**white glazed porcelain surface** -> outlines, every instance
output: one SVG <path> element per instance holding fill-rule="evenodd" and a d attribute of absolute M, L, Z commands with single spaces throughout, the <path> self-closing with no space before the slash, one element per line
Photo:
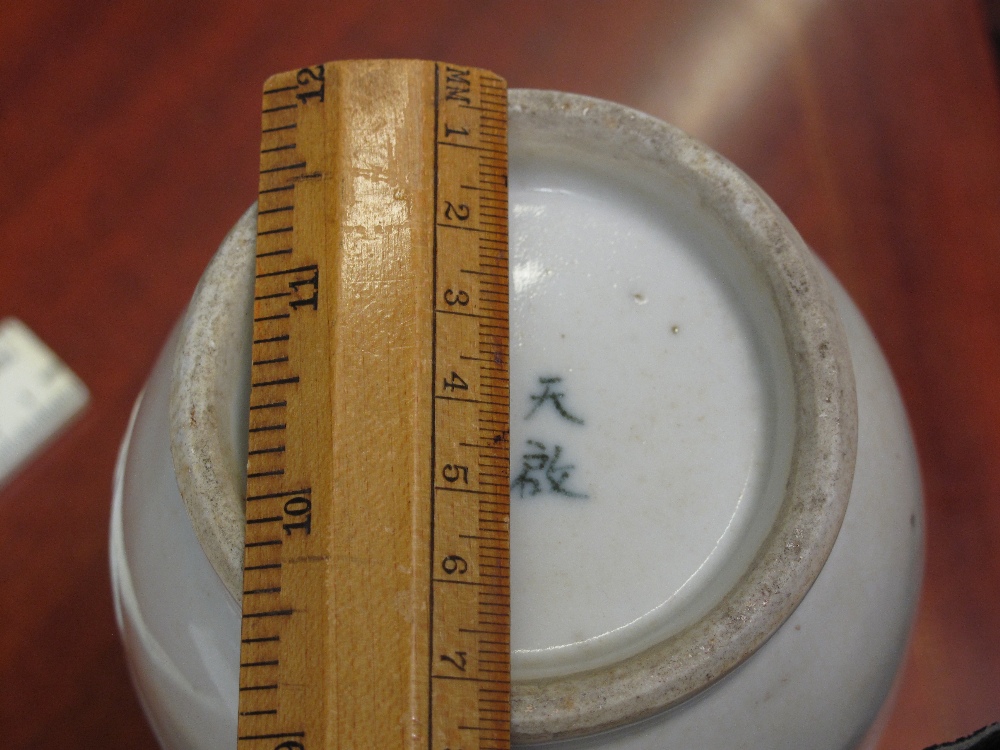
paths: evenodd
<path fill-rule="evenodd" d="M 738 576 L 776 513 L 790 452 L 789 366 L 773 310 L 759 302 L 761 287 L 752 270 L 724 259 L 733 240 L 705 225 L 691 209 L 671 211 L 621 175 L 588 171 L 555 159 L 520 163 L 513 158 L 511 187 L 512 357 L 512 476 L 560 446 L 562 478 L 556 490 L 543 472 L 529 471 L 542 490 L 522 481 L 512 500 L 515 681 L 614 662 L 698 618 Z M 902 407 L 877 346 L 845 294 L 832 282 L 853 358 L 859 405 L 858 463 L 844 526 L 819 579 L 788 621 L 754 656 L 714 687 L 674 709 L 610 734 L 569 741 L 567 748 L 756 747 L 852 748 L 861 739 L 888 691 L 905 642 L 919 579 L 921 520 L 916 465 Z M 206 558 L 183 507 L 170 457 L 168 404 L 174 367 L 172 338 L 152 375 L 122 448 L 112 527 L 112 564 L 119 618 L 140 696 L 166 748 L 215 748 L 234 744 L 239 628 L 238 606 Z M 213 417 L 238 452 L 238 418 L 217 414 Z"/>
<path fill-rule="evenodd" d="M 611 664 L 652 645 L 703 615 L 741 575 L 778 511 L 788 473 L 794 427 L 792 375 L 775 310 L 753 302 L 766 291 L 751 267 L 732 250 L 733 240 L 682 202 L 672 205 L 614 173 L 534 160 L 512 148 L 511 181 L 512 375 L 512 514 L 513 668 L 523 678 L 546 677 Z M 531 466 L 558 446 L 561 464 L 574 466 L 562 495 Z M 540 406 L 547 380 L 556 378 L 548 393 L 564 394 L 562 415 L 551 398 Z M 519 472 L 542 484 L 519 486 Z M 584 547 L 610 554 L 581 554 Z"/>
<path fill-rule="evenodd" d="M 511 169 L 527 188 L 529 206 L 553 216 L 533 226 L 544 237 L 526 250 L 538 278 L 571 258 L 549 281 L 584 288 L 552 303 L 552 325 L 572 319 L 574 309 L 592 314 L 580 322 L 575 353 L 583 380 L 604 390 L 595 406 L 591 460 L 623 448 L 662 468 L 663 487 L 637 485 L 631 476 L 614 477 L 577 517 L 605 515 L 612 525 L 591 524 L 581 543 L 600 548 L 603 534 L 646 514 L 659 517 L 661 544 L 641 551 L 660 570 L 626 595 L 641 603 L 572 640 L 521 653 L 531 671 L 515 678 L 512 700 L 513 736 L 532 741 L 587 734 L 653 715 L 703 690 L 753 653 L 793 611 L 827 560 L 846 510 L 856 454 L 856 399 L 848 346 L 831 296 L 809 251 L 769 200 L 728 162 L 672 127 L 640 113 L 602 101 L 551 92 L 511 92 Z M 538 340 L 532 354 L 544 363 L 563 342 L 551 330 L 516 317 L 523 307 L 551 308 L 518 297 L 517 282 L 524 277 L 515 262 L 512 328 Z M 619 284 L 640 284 L 645 276 L 678 295 L 663 297 L 655 312 L 620 306 Z M 556 577 L 541 575 L 539 596 L 521 602 L 522 611 L 571 593 Z M 682 347 L 665 345 L 682 327 L 663 318 L 691 313 L 695 334 L 679 363 Z M 525 469 L 538 462 L 540 440 L 512 446 L 517 495 L 523 494 L 517 467 L 519 453 Z M 649 450 L 637 442 L 653 428 L 649 417 L 659 422 L 683 418 Z M 551 544 L 537 561 L 514 540 L 512 550 L 523 566 L 545 568 Z M 686 394 L 696 395 L 696 420 L 683 424 Z M 606 439 L 625 428 L 632 446 L 617 446 Z M 537 373 L 536 387 L 553 381 L 554 374 Z M 600 281 L 587 290 L 583 278 L 596 272 Z M 623 277 L 622 271 L 642 267 L 641 276 Z M 663 554 L 671 530 L 677 543 Z M 645 379 L 627 363 L 645 366 Z M 517 607 L 519 595 L 515 578 L 511 595 Z M 640 290 L 631 300 L 649 303 Z"/>

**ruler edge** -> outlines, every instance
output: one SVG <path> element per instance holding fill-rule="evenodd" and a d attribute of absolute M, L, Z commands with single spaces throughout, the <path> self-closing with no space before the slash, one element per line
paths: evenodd
<path fill-rule="evenodd" d="M 373 62 L 410 62 L 425 65 L 434 79 L 435 102 L 433 116 L 435 131 L 431 139 L 434 150 L 433 154 L 435 163 L 433 186 L 434 195 L 430 202 L 431 208 L 431 239 L 436 247 L 439 232 L 436 219 L 438 185 L 440 178 L 437 168 L 437 160 L 440 147 L 438 142 L 437 123 L 443 100 L 438 97 L 437 89 L 444 76 L 443 67 L 454 64 L 439 61 L 423 60 L 400 61 L 359 60 L 355 61 L 336 61 L 321 64 L 326 71 L 332 66 Z M 509 308 L 504 312 L 506 331 L 506 360 L 504 364 L 508 381 L 508 395 L 502 399 L 508 415 L 507 435 L 509 432 Z M 435 551 L 433 532 L 428 541 L 427 550 L 429 557 L 430 568 L 427 578 L 427 586 L 430 596 L 433 596 L 433 572 L 435 560 Z M 280 79 L 287 83 L 289 75 L 300 73 L 306 68 L 300 68 L 274 74 L 268 77 L 262 87 L 263 92 L 275 87 L 275 83 Z M 488 70 L 471 66 L 460 66 L 476 71 L 479 75 L 502 85 L 505 104 L 507 93 L 507 83 L 505 79 Z M 432 613 L 428 611 L 428 655 L 432 681 L 434 648 L 433 643 L 434 633 Z M 435 382 L 437 363 L 437 358 L 432 347 L 431 352 L 431 386 L 436 390 Z M 505 263 L 509 255 L 509 225 L 503 229 Z M 507 221 L 507 203 L 508 193 L 505 180 L 504 186 L 495 192 L 502 194 L 505 204 L 505 221 Z M 505 443 L 506 447 L 495 452 L 504 461 L 509 462 L 509 443 Z M 509 561 L 509 505 L 507 511 L 507 529 L 505 533 L 505 539 L 507 546 L 507 557 Z M 437 294 L 437 276 L 435 267 L 431 280 L 433 295 Z M 432 299 L 429 309 L 430 319 L 435 319 L 436 300 Z M 503 149 L 504 153 L 504 175 L 508 174 L 506 161 L 507 143 L 505 134 Z M 432 489 L 430 500 L 431 524 L 433 524 L 434 511 L 433 498 L 435 494 Z M 433 743 L 433 735 L 430 724 L 427 725 L 427 743 Z M 507 692 L 508 706 L 510 685 L 508 661 L 508 670 L 505 688 Z M 509 605 L 509 573 L 504 587 L 508 604 Z M 497 492 L 497 497 L 503 497 L 509 504 L 509 492 Z M 430 467 L 430 485 L 434 484 L 434 463 Z M 506 107 L 504 107 L 504 133 L 508 131 Z M 434 408 L 429 413 L 432 432 L 434 428 Z M 428 699 L 428 716 L 432 715 L 431 701 Z M 429 400 L 433 408 L 437 399 L 432 395 Z M 433 459 L 436 452 L 432 442 L 430 454 Z M 509 643 L 509 617 L 508 615 L 507 638 Z M 434 254 L 436 267 L 436 248 Z M 320 66 L 309 66 L 314 69 Z M 432 324 L 432 330 L 437 324 Z"/>

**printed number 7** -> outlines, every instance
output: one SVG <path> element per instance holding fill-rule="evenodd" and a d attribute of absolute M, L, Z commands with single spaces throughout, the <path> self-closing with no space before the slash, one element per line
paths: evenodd
<path fill-rule="evenodd" d="M 457 660 L 451 656 L 445 655 L 440 655 L 440 660 L 450 662 L 462 672 L 466 671 L 467 660 L 467 656 L 466 652 L 458 651 L 454 655 L 459 658 Z"/>

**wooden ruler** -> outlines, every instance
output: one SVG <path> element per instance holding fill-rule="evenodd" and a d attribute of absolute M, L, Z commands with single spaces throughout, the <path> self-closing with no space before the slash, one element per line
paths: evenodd
<path fill-rule="evenodd" d="M 483 70 L 414 60 L 329 63 L 273 76 L 264 88 L 249 443 L 238 747 L 298 750 L 428 748 L 438 750 L 509 747 L 509 419 L 506 143 L 505 81 Z"/>

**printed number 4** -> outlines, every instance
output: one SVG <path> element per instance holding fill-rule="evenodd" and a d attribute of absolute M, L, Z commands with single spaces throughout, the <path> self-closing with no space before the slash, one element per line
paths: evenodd
<path fill-rule="evenodd" d="M 455 371 L 451 371 L 451 379 L 443 379 L 443 388 L 446 390 L 468 390 L 469 387 L 466 381 L 462 378 Z"/>

